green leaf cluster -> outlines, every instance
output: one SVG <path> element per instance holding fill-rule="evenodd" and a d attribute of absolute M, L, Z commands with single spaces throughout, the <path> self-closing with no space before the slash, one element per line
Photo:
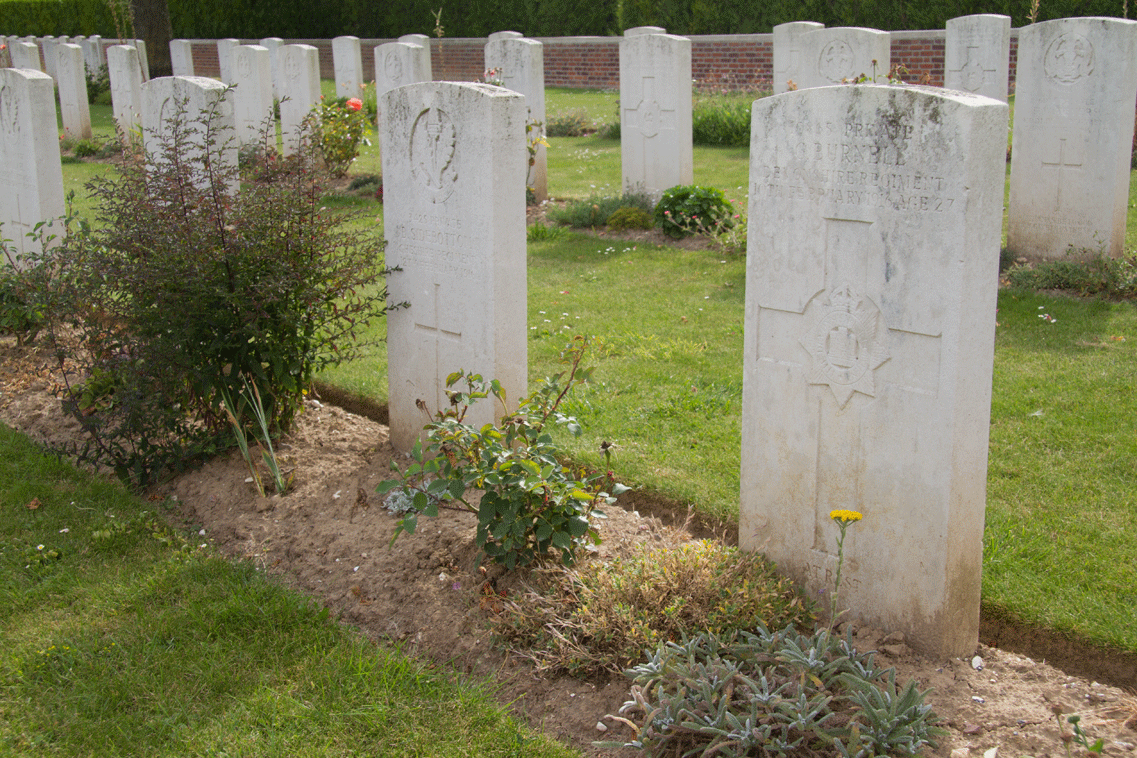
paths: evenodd
<path fill-rule="evenodd" d="M 734 227 L 733 207 L 722 191 L 716 188 L 692 185 L 673 187 L 664 191 L 654 210 L 655 221 L 667 235 L 677 239 L 699 232 L 715 233 Z"/>
<path fill-rule="evenodd" d="M 404 470 L 391 463 L 398 478 L 380 483 L 378 491 L 385 494 L 397 488 L 412 498 L 413 508 L 399 522 L 394 539 L 403 531 L 414 533 L 418 515 L 436 516 L 441 506 L 477 513 L 476 543 L 488 557 L 512 570 L 557 552 L 564 565 L 573 564 L 578 547 L 600 541 L 591 519 L 600 515 L 596 508 L 609 505 L 627 488 L 616 483 L 611 471 L 595 473 L 565 463 L 546 426 L 550 422 L 563 426 L 576 436 L 582 432 L 577 422 L 557 409 L 572 388 L 589 380 L 593 369 L 581 366 L 589 342 L 579 336 L 565 349 L 564 358 L 571 368 L 542 381 L 537 391 L 519 402 L 517 411 L 479 429 L 463 422 L 470 403 L 492 397 L 508 408 L 503 387 L 496 381 L 460 370 L 446 378 L 450 407 L 438 412 L 436 420 L 426 426 L 427 445 L 417 442 L 412 451 L 413 462 Z M 477 504 L 469 493 L 479 490 L 483 493 Z M 464 382 L 465 391 L 452 389 Z"/>
<path fill-rule="evenodd" d="M 369 125 L 368 116 L 364 109 L 356 110 L 347 105 L 347 98 L 340 98 L 333 100 L 323 100 L 315 110 L 317 137 L 317 144 L 327 169 L 335 177 L 343 177 L 347 172 L 351 164 L 359 154 L 360 146 Z"/>

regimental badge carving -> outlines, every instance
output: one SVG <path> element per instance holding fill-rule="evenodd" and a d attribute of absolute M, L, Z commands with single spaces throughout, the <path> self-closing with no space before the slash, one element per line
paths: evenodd
<path fill-rule="evenodd" d="M 837 39 L 828 43 L 822 50 L 819 58 L 818 69 L 819 74 L 826 80 L 837 84 L 843 79 L 853 75 L 853 51 L 849 44 L 843 40 Z"/>
<path fill-rule="evenodd" d="M 638 105 L 637 110 L 641 115 L 640 128 L 644 137 L 652 137 L 657 135 L 660 130 L 661 116 L 661 108 L 657 100 L 653 99 L 649 101 L 643 101 Z"/>
<path fill-rule="evenodd" d="M 385 57 L 384 63 L 386 76 L 391 83 L 402 83 L 403 75 L 403 62 L 397 53 L 389 52 Z"/>
<path fill-rule="evenodd" d="M 455 162 L 456 152 L 456 129 L 454 123 L 445 112 L 437 108 L 428 108 L 420 113 L 411 130 L 410 156 L 413 175 L 429 192 L 434 203 L 440 203 L 446 200 L 453 191 L 457 178 Z"/>
<path fill-rule="evenodd" d="M 826 293 L 821 316 L 800 342 L 812 358 L 812 367 L 807 380 L 811 384 L 825 384 L 830 387 L 840 407 L 844 408 L 854 391 L 871 397 L 875 396 L 874 371 L 890 358 L 882 336 L 887 333 L 879 308 L 869 299 L 860 295 L 849 284 L 843 284 Z"/>
<path fill-rule="evenodd" d="M 285 63 L 285 74 L 288 79 L 293 80 L 297 80 L 301 77 L 302 70 L 301 53 L 295 53 L 287 57 Z"/>
<path fill-rule="evenodd" d="M 1063 84 L 1071 84 L 1093 73 L 1095 62 L 1094 48 L 1091 42 L 1078 34 L 1068 32 L 1058 36 L 1047 47 L 1044 58 L 1044 71 L 1049 78 Z"/>
<path fill-rule="evenodd" d="M 19 119 L 18 104 L 11 87 L 5 85 L 0 88 L 0 125 L 7 134 L 15 134 L 19 128 L 18 117 Z"/>
<path fill-rule="evenodd" d="M 247 54 L 237 53 L 237 66 L 238 76 L 244 81 L 250 80 L 252 76 L 252 67 L 251 54 Z"/>

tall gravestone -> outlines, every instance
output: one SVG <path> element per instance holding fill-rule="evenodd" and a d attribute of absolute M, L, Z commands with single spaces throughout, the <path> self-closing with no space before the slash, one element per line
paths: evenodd
<path fill-rule="evenodd" d="M 989 418 L 1008 108 L 996 100 L 937 89 L 864 85 L 801 90 L 759 100 L 753 105 L 744 348 L 740 546 L 763 552 L 815 596 L 834 591 L 838 530 L 829 515 L 833 509 L 856 510 L 865 518 L 848 529 L 838 605 L 862 623 L 904 632 L 913 647 L 939 655 L 969 655 L 977 644 Z"/>
<path fill-rule="evenodd" d="M 40 43 L 43 55 L 44 71 L 50 75 L 53 79 L 57 79 L 56 56 L 57 58 L 56 47 L 62 42 L 53 36 L 45 36 L 40 39 Z M 61 41 L 66 44 L 66 40 Z"/>
<path fill-rule="evenodd" d="M 337 97 L 360 98 L 364 83 L 360 41 L 358 37 L 348 35 L 333 38 L 333 58 Z"/>
<path fill-rule="evenodd" d="M 216 45 L 219 65 L 220 79 L 223 83 L 229 84 L 233 82 L 232 65 L 232 51 L 234 47 L 240 44 L 240 40 L 233 38 L 218 39 Z"/>
<path fill-rule="evenodd" d="M 9 48 L 13 68 L 43 72 L 40 60 L 39 48 L 36 44 L 20 41 L 10 43 Z"/>
<path fill-rule="evenodd" d="M 82 49 L 83 56 L 87 70 L 93 74 L 99 71 L 103 64 L 102 39 L 100 35 L 89 35 L 79 44 Z"/>
<path fill-rule="evenodd" d="M 506 39 L 519 39 L 524 38 L 525 35 L 517 31 L 505 30 L 492 33 L 487 37 L 487 43 L 490 43 Z M 492 66 L 487 65 L 487 68 L 492 68 Z"/>
<path fill-rule="evenodd" d="M 382 164 L 385 192 L 386 264 L 403 268 L 388 278 L 390 303 L 409 302 L 411 307 L 388 313 L 390 436 L 396 450 L 410 450 L 426 421 L 416 404 L 423 402 L 431 414 L 448 406 L 444 392 L 446 375 L 462 369 L 500 380 L 512 404 L 525 394 L 527 371 L 524 120 L 523 97 L 502 88 L 479 84 L 436 82 L 398 88 L 383 95 Z M 504 411 L 486 399 L 471 406 L 466 422 L 477 427 L 498 419 Z"/>
<path fill-rule="evenodd" d="M 32 70 L 0 67 L 0 165 L 4 166 L 4 190 L 0 193 L 0 239 L 10 240 L 7 245 L 15 248 L 17 256 L 40 251 L 39 239 L 26 237 L 41 222 L 51 222 L 64 216 L 65 208 L 61 161 L 57 134 L 53 81 L 47 74 Z M 0 253 L 0 266 L 8 258 Z"/>
<path fill-rule="evenodd" d="M 666 28 L 655 26 L 640 26 L 626 29 L 623 36 L 627 37 L 658 34 L 666 34 Z"/>
<path fill-rule="evenodd" d="M 419 58 L 413 65 L 416 71 L 422 78 L 416 81 L 432 81 L 433 77 L 430 42 L 430 37 L 424 34 L 414 34 L 401 35 L 396 41 L 420 48 L 414 52 Z"/>
<path fill-rule="evenodd" d="M 1071 246 L 1077 251 L 1103 252 L 1116 258 L 1124 252 L 1137 78 L 1137 22 L 1112 18 L 1075 18 L 1043 22 L 1022 28 L 1019 34 L 1009 200 L 1008 249 L 1015 255 L 1038 259 L 1062 258 Z"/>
<path fill-rule="evenodd" d="M 268 37 L 261 40 L 260 45 L 269 50 L 271 62 L 274 97 L 280 98 L 281 89 L 281 85 L 279 63 L 279 49 L 283 42 L 282 38 L 276 37 Z"/>
<path fill-rule="evenodd" d="M 172 69 L 174 76 L 195 76 L 195 71 L 193 57 L 193 45 L 192 41 L 184 39 L 176 39 L 170 41 L 170 49 Z"/>
<path fill-rule="evenodd" d="M 86 83 L 83 52 L 79 46 L 69 44 L 56 46 L 56 66 L 61 117 L 65 135 L 78 139 L 88 139 L 93 136 Z"/>
<path fill-rule="evenodd" d="M 112 101 L 112 108 L 118 131 L 127 138 L 136 133 L 142 123 L 142 90 L 143 78 L 138 50 L 132 46 L 118 45 L 107 48 L 108 68 Z"/>
<path fill-rule="evenodd" d="M 677 185 L 693 184 L 691 40 L 687 38 L 659 33 L 644 33 L 641 28 L 627 30 L 619 42 L 622 182 L 625 192 L 646 192 L 654 202 L 658 201 L 663 191 Z"/>
<path fill-rule="evenodd" d="M 226 93 L 227 85 L 212 78 L 198 77 L 161 77 L 142 84 L 143 103 L 142 114 L 144 144 L 149 160 L 156 164 L 165 161 L 165 141 L 170 135 L 176 119 L 181 118 L 186 137 L 180 155 L 186 164 L 200 171 L 195 178 L 201 188 L 209 187 L 209 177 L 205 170 L 207 165 L 234 170 L 238 164 L 238 149 L 235 138 L 235 120 L 231 99 Z M 225 190 L 234 195 L 240 186 L 235 170 Z"/>
<path fill-rule="evenodd" d="M 145 41 L 141 39 L 135 39 L 128 44 L 134 47 L 138 54 L 141 74 L 143 82 L 151 80 L 150 69 L 148 59 L 148 54 Z"/>
<path fill-rule="evenodd" d="M 280 119 L 284 155 L 291 155 L 298 150 L 304 120 L 319 102 L 320 96 L 319 63 L 317 49 L 309 44 L 281 45 L 278 51 L 281 72 Z"/>
<path fill-rule="evenodd" d="M 375 78 L 380 125 L 382 121 L 382 109 L 383 97 L 387 92 L 404 85 L 431 81 L 429 64 L 429 55 L 423 55 L 425 48 L 411 43 L 395 42 L 377 46 L 374 51 Z"/>
<path fill-rule="evenodd" d="M 1011 21 L 1010 17 L 994 14 L 979 14 L 949 19 L 946 24 L 944 59 L 944 87 L 986 96 L 1006 102 L 1008 94 L 1009 68 L 1009 48 Z"/>
<path fill-rule="evenodd" d="M 835 85 L 858 78 L 863 74 L 872 82 L 875 75 L 877 81 L 884 82 L 889 71 L 891 51 L 890 33 L 879 30 L 853 27 L 833 27 L 820 29 L 802 34 L 799 39 L 804 60 L 803 68 L 800 74 L 801 81 L 795 81 L 799 89 Z"/>
<path fill-rule="evenodd" d="M 804 34 L 824 28 L 824 24 L 808 21 L 782 23 L 773 28 L 773 93 L 778 94 L 791 90 L 791 86 L 797 89 L 807 64 L 800 39 Z"/>
<path fill-rule="evenodd" d="M 493 34 L 485 46 L 484 59 L 487 70 L 496 69 L 504 87 L 524 96 L 526 109 L 526 138 L 528 145 L 526 157 L 530 165 L 526 182 L 539 203 L 547 199 L 547 149 L 544 144 L 546 116 L 543 53 L 543 44 L 537 41 L 518 37 L 506 36 L 495 39 Z"/>
<path fill-rule="evenodd" d="M 237 139 L 241 146 L 262 143 L 267 150 L 275 147 L 276 136 L 273 121 L 273 92 L 271 70 L 271 55 L 267 49 L 259 45 L 237 45 L 232 51 L 234 86 L 232 95 L 234 106 Z"/>

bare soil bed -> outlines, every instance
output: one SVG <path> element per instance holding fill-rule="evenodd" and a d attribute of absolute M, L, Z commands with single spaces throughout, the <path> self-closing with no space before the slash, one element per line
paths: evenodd
<path fill-rule="evenodd" d="M 591 745 L 595 739 L 631 739 L 630 729 L 604 717 L 615 714 L 628 695 L 627 682 L 621 677 L 586 680 L 538 675 L 527 661 L 496 648 L 489 625 L 503 598 L 518 590 L 523 577 L 477 563 L 473 516 L 448 512 L 436 519 L 421 519 L 417 533 L 401 537 L 388 549 L 396 519 L 382 505 L 374 486 L 387 476 L 393 454 L 384 425 L 331 405 L 309 400 L 295 430 L 279 447 L 296 473 L 295 488 L 282 498 L 260 498 L 247 480 L 248 470 L 236 451 L 158 487 L 151 496 L 176 498 L 179 526 L 203 532 L 223 553 L 255 563 L 284 583 L 315 596 L 344 620 L 375 639 L 401 642 L 406 651 L 435 664 L 492 680 L 500 700 L 531 725 L 592 755 L 636 755 L 632 750 L 599 750 Z M 951 733 L 933 754 L 961 758 L 997 749 L 1002 757 L 1065 755 L 1052 707 L 1082 714 L 1082 727 L 1093 739 L 1104 738 L 1106 755 L 1133 755 L 1137 749 L 1137 701 L 1130 692 L 1067 673 L 1044 662 L 996 647 L 978 645 L 976 659 L 923 659 L 890 630 L 856 629 L 857 647 L 880 650 L 878 659 L 897 668 L 898 683 L 914 677 L 922 688 L 933 688 L 928 700 Z M 13 339 L 0 336 L 0 420 L 49 445 L 75 438 L 78 426 L 61 412 L 52 358 L 43 351 L 16 347 Z M 599 525 L 603 543 L 591 560 L 606 560 L 642 543 L 676 544 L 692 536 L 682 531 L 682 517 L 647 515 L 650 503 L 643 494 L 633 493 Z"/>

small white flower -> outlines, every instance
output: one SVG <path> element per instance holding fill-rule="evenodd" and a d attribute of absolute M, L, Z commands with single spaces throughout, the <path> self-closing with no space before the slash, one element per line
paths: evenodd
<path fill-rule="evenodd" d="M 36 549 L 39 551 L 40 551 L 44 550 L 45 546 L 43 544 L 39 544 Z"/>

